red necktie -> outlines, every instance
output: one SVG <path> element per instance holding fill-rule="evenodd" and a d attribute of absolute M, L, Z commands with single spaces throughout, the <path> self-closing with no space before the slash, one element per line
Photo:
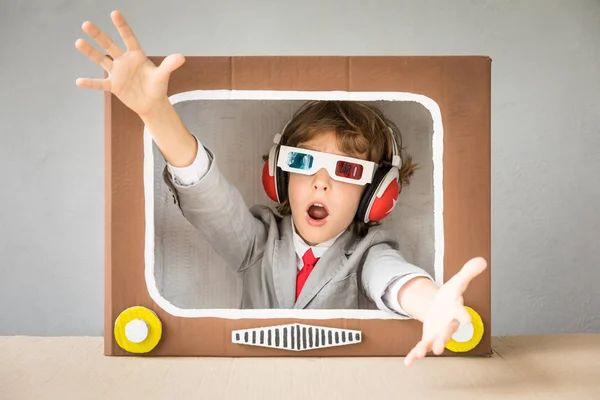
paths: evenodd
<path fill-rule="evenodd" d="M 301 270 L 298 272 L 297 277 L 296 296 L 296 300 L 297 300 L 308 277 L 315 265 L 319 259 L 315 257 L 310 247 L 305 253 L 302 258 L 304 264 Z"/>

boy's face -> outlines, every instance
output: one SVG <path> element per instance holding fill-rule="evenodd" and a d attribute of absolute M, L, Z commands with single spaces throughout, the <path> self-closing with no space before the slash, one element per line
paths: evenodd
<path fill-rule="evenodd" d="M 359 204 L 365 186 L 342 182 L 333 180 L 324 168 L 313 175 L 306 175 L 290 173 L 288 191 L 292 217 L 298 234 L 311 246 L 329 240 L 347 228 L 353 220 Z M 357 156 L 343 153 L 338 146 L 337 138 L 334 131 L 328 131 L 316 136 L 312 139 L 297 146 L 317 151 L 355 157 Z M 366 155 L 362 155 L 358 158 L 366 159 Z"/>

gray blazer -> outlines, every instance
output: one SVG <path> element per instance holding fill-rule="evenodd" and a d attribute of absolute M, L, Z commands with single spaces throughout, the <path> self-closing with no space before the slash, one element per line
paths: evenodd
<path fill-rule="evenodd" d="M 361 238 L 348 231 L 344 232 L 323 255 L 309 276 L 297 301 L 295 300 L 297 265 L 290 215 L 281 217 L 265 205 L 259 205 L 248 208 L 238 190 L 226 180 L 219 170 L 213 153 L 206 148 L 210 161 L 209 169 L 199 182 L 189 187 L 177 185 L 165 167 L 163 178 L 183 215 L 210 243 L 218 254 L 236 271 L 242 275 L 243 287 L 240 309 L 284 308 L 307 309 L 341 309 L 376 308 L 396 314 L 381 300 L 385 290 L 392 281 L 411 273 L 426 274 L 423 270 L 407 262 L 399 251 L 398 244 L 389 232 L 379 226 L 371 228 L 366 236 Z"/>

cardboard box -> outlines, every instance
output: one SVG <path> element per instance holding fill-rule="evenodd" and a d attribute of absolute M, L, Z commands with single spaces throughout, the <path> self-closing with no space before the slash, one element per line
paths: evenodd
<path fill-rule="evenodd" d="M 431 182 L 433 234 L 428 238 L 434 245 L 430 253 L 438 283 L 447 282 L 471 257 L 482 256 L 490 263 L 490 95 L 491 61 L 486 57 L 188 57 L 185 64 L 172 75 L 169 91 L 173 104 L 190 100 L 239 102 L 278 100 L 276 117 L 285 119 L 285 108 L 307 99 L 336 99 L 386 102 L 390 107 L 410 103 L 426 110 L 431 122 L 431 159 L 426 165 L 426 182 Z M 140 118 L 110 94 L 106 94 L 106 229 L 105 355 L 134 355 L 117 345 L 115 333 L 123 335 L 124 326 L 118 317 L 128 313 L 130 319 L 143 318 L 145 308 L 151 310 L 154 323 L 146 326 L 158 344 L 149 351 L 135 354 L 200 356 L 404 356 L 421 337 L 421 322 L 390 317 L 377 310 L 238 310 L 230 308 L 185 309 L 185 299 L 165 299 L 154 269 L 162 244 L 156 245 L 155 217 L 159 204 L 153 201 L 161 189 L 156 184 L 156 153 Z M 235 343 L 244 340 L 245 332 L 240 330 L 284 325 L 287 339 L 296 331 L 313 342 L 330 328 L 343 329 L 344 345 L 293 351 Z M 446 354 L 491 355 L 490 266 L 484 273 L 473 281 L 465 294 L 465 305 L 471 307 L 481 319 L 483 335 L 474 349 L 463 353 L 446 352 Z M 249 140 L 252 155 L 267 151 L 274 132 L 266 132 Z M 260 170 L 248 173 L 245 163 L 237 164 L 244 172 L 231 170 L 231 176 L 259 182 Z M 205 248 L 202 256 L 218 265 L 218 260 Z M 304 329 L 289 324 L 301 324 L 320 328 Z M 275 335 L 284 334 L 282 329 L 272 330 L 274 346 Z M 249 191 L 247 199 L 263 200 Z M 163 57 L 151 57 L 159 64 Z M 221 281 L 229 279 L 224 271 Z M 190 249 L 196 245 L 189 240 Z M 263 110 L 272 110 L 271 104 Z M 144 308 L 126 311 L 132 307 Z"/>

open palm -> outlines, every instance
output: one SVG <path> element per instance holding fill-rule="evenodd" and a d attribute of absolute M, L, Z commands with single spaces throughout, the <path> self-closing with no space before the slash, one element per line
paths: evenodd
<path fill-rule="evenodd" d="M 168 83 L 171 73 L 182 65 L 185 60 L 182 55 L 174 54 L 166 57 L 158 67 L 148 59 L 137 40 L 132 30 L 120 12 L 114 10 L 111 14 L 111 18 L 125 44 L 127 51 L 123 52 L 115 42 L 91 22 L 87 21 L 82 25 L 83 31 L 90 35 L 107 54 L 104 54 L 82 39 L 77 39 L 76 48 L 105 70 L 109 74 L 106 79 L 79 78 L 76 82 L 79 87 L 111 92 L 128 107 L 141 116 L 149 113 L 154 107 L 167 98 Z"/>
<path fill-rule="evenodd" d="M 459 272 L 450 279 L 438 290 L 429 307 L 428 311 L 423 320 L 422 340 L 409 352 L 405 359 L 405 363 L 408 367 L 417 359 L 425 357 L 426 353 L 430 351 L 437 355 L 442 355 L 446 344 L 461 325 L 465 325 L 471 322 L 471 318 L 464 305 L 463 294 L 472 280 L 483 272 L 487 266 L 486 260 L 478 257 L 467 262 Z"/>

